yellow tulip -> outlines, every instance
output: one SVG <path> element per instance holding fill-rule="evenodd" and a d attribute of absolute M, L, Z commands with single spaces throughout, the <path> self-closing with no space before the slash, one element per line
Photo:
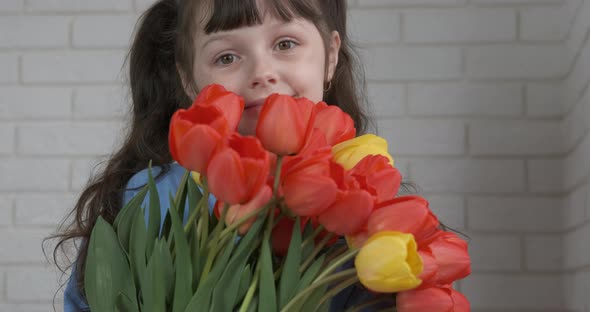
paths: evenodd
<path fill-rule="evenodd" d="M 201 180 L 201 175 L 200 173 L 195 171 L 191 171 L 191 176 L 195 183 L 200 186 L 202 187 L 203 186 Z"/>
<path fill-rule="evenodd" d="M 347 170 L 351 169 L 367 155 L 382 155 L 388 158 L 392 167 L 394 164 L 394 160 L 388 152 L 388 143 L 384 138 L 371 134 L 366 134 L 340 143 L 332 147 L 332 153 L 336 162 L 342 165 Z"/>
<path fill-rule="evenodd" d="M 412 234 L 390 231 L 383 231 L 375 234 L 369 238 L 359 252 L 355 260 L 355 264 L 360 282 L 369 289 L 378 292 L 387 293 L 391 293 L 413 289 L 419 286 L 422 281 L 417 277 L 423 271 L 423 263 L 417 252 L 417 245 Z"/>

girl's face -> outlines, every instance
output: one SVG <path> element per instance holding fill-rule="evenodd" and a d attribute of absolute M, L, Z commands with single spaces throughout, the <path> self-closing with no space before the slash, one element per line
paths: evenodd
<path fill-rule="evenodd" d="M 287 94 L 296 97 L 305 97 L 314 102 L 322 101 L 323 95 L 324 83 L 331 80 L 336 66 L 340 42 L 339 34 L 335 31 L 330 36 L 330 46 L 326 49 L 319 31 L 313 23 L 301 18 L 295 18 L 289 22 L 285 22 L 265 12 L 264 1 L 258 1 L 258 7 L 261 13 L 262 24 L 207 34 L 199 27 L 200 31 L 196 34 L 193 76 L 199 90 L 205 86 L 214 83 L 223 85 L 226 89 L 243 97 L 245 101 L 245 109 L 237 131 L 244 135 L 254 135 L 256 122 L 264 100 L 268 96 L 273 93 Z"/>

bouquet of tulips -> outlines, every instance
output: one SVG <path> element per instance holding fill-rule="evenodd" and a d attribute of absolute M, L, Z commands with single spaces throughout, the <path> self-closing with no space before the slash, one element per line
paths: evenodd
<path fill-rule="evenodd" d="M 357 136 L 352 118 L 337 107 L 275 93 L 267 98 L 260 112 L 255 136 L 242 136 L 235 132 L 244 108 L 244 99 L 218 85 L 211 85 L 202 90 L 190 108 L 177 111 L 171 119 L 169 143 L 173 158 L 187 170 L 176 194 L 169 194 L 170 208 L 165 216 L 160 216 L 159 195 L 151 173 L 149 183 L 121 210 L 112 226 L 99 218 L 90 237 L 85 284 L 87 298 L 92 311 L 328 311 L 332 298 L 344 289 L 353 286 L 371 295 L 353 305 L 349 311 L 388 307 L 401 312 L 418 311 L 469 311 L 469 303 L 463 295 L 452 288 L 453 282 L 470 274 L 470 263 L 466 242 L 453 233 L 443 231 L 437 218 L 430 210 L 426 200 L 417 196 L 397 196 L 402 178 L 387 150 L 387 141 L 374 135 Z M 211 194 L 217 199 L 213 208 L 208 205 Z"/>

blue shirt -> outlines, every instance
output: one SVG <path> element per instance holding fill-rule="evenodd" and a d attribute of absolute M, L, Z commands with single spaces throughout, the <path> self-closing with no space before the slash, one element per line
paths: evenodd
<path fill-rule="evenodd" d="M 169 208 L 169 199 L 168 194 L 174 195 L 186 170 L 176 163 L 170 164 L 170 171 L 156 179 L 156 187 L 159 195 L 161 211 L 161 215 L 164 216 Z M 74 265 L 64 293 L 64 312 L 90 311 L 87 303 L 81 294 L 76 283 L 76 273 Z M 361 300 L 369 298 L 373 296 L 358 286 L 351 286 L 338 294 L 333 300 L 331 304 L 331 311 L 341 311 Z M 147 184 L 148 178 L 148 169 L 144 169 L 133 176 L 127 183 L 126 190 L 123 195 L 123 206 L 131 199 Z M 153 166 L 152 173 L 155 178 L 162 168 Z M 210 195 L 209 202 L 210 210 L 214 206 L 215 198 Z M 149 192 L 142 204 L 143 207 L 147 207 L 149 199 Z M 185 209 L 185 221 L 188 216 L 188 209 Z M 161 218 L 161 227 L 165 219 Z M 353 263 L 350 263 L 346 266 L 350 267 Z M 148 217 L 146 209 L 146 222 Z"/>

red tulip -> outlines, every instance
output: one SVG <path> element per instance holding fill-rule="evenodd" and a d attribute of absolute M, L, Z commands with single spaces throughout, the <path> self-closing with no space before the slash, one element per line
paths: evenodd
<path fill-rule="evenodd" d="M 273 250 L 273 254 L 280 256 L 284 256 L 286 255 L 291 241 L 293 228 L 295 224 L 295 220 L 287 217 L 282 217 L 277 223 L 273 229 L 271 236 L 271 241 Z M 301 217 L 300 230 L 303 232 L 308 222 L 311 222 L 312 227 L 315 231 L 320 224 L 312 218 L 306 217 Z M 321 231 L 313 241 L 318 244 L 330 233 L 326 231 Z M 326 246 L 332 245 L 338 241 L 338 236 L 334 236 L 326 242 Z"/>
<path fill-rule="evenodd" d="M 227 145 L 222 148 L 212 157 L 207 170 L 207 177 L 210 190 L 217 198 L 217 199 L 230 204 L 243 204 L 251 200 L 253 196 L 259 192 L 261 187 L 265 184 L 269 171 L 269 156 L 256 137 L 243 137 L 235 132 L 227 141 Z"/>
<path fill-rule="evenodd" d="M 268 150 L 278 155 L 286 155 L 297 154 L 306 144 L 312 133 L 315 115 L 314 112 L 314 103 L 304 98 L 295 99 L 286 95 L 272 94 L 266 100 L 261 110 L 256 128 L 256 135 L 261 141 L 264 147 Z"/>
<path fill-rule="evenodd" d="M 422 312 L 426 311 L 431 312 L 470 312 L 470 303 L 464 295 L 450 287 L 431 287 L 433 288 L 418 289 L 400 292 L 396 296 L 396 309 L 400 312 Z"/>
<path fill-rule="evenodd" d="M 389 200 L 394 198 L 400 188 L 402 177 L 399 171 L 394 167 L 389 164 L 389 160 L 387 157 L 380 155 L 369 155 L 366 156 L 352 168 L 350 174 L 360 183 L 361 187 L 373 195 L 376 204 Z"/>
<path fill-rule="evenodd" d="M 467 250 L 468 248 L 467 243 L 452 232 L 441 232 L 428 246 L 435 260 L 438 267 L 438 271 L 436 275 L 436 282 L 439 284 L 449 284 L 459 279 L 461 279 L 467 276 L 471 273 L 471 261 Z"/>
<path fill-rule="evenodd" d="M 244 99 L 236 94 L 228 91 L 222 86 L 217 84 L 212 84 L 202 89 L 193 103 L 193 106 L 215 106 L 222 111 L 228 123 L 229 128 L 231 131 L 235 131 L 241 118 L 244 108 Z"/>
<path fill-rule="evenodd" d="M 326 137 L 328 144 L 332 146 L 344 141 L 354 138 L 356 134 L 356 130 L 354 126 L 354 122 L 351 117 L 336 106 L 329 106 L 324 102 L 320 102 L 315 105 L 316 117 L 314 127 L 322 131 Z"/>
<path fill-rule="evenodd" d="M 256 195 L 248 202 L 244 204 L 236 204 L 229 207 L 225 217 L 225 221 L 227 225 L 231 225 L 238 221 L 246 215 L 262 208 L 265 204 L 269 202 L 272 196 L 272 191 L 270 187 L 265 184 Z M 253 216 L 238 227 L 238 233 L 241 235 L 245 235 L 256 220 L 256 216 Z M 215 213 L 219 219 L 222 212 L 223 206 L 224 206 L 222 202 L 218 201 L 215 207 Z"/>
<path fill-rule="evenodd" d="M 435 238 L 435 234 L 440 231 L 438 228 L 439 224 L 438 220 L 428 207 L 428 203 L 424 198 L 417 196 L 401 196 L 385 202 L 377 206 L 369 218 L 367 226 L 369 236 L 381 231 L 396 231 L 413 234 L 419 246 L 426 244 Z"/>
<path fill-rule="evenodd" d="M 317 150 L 312 153 L 302 154 L 285 158 L 281 171 L 281 193 L 289 210 L 299 216 L 316 216 L 327 208 L 334 200 L 336 196 L 337 186 L 330 176 L 330 163 L 331 153 L 329 148 Z"/>
<path fill-rule="evenodd" d="M 374 201 L 370 193 L 362 188 L 356 180 L 339 164 L 332 161 L 330 164 L 331 175 L 338 186 L 338 190 L 335 201 L 331 206 L 318 216 L 318 221 L 329 231 L 341 235 L 349 235 L 361 231 L 373 209 L 374 205 Z"/>
<path fill-rule="evenodd" d="M 423 264 L 423 272 L 417 277 L 423 281 L 419 288 L 426 288 L 434 286 L 436 282 L 435 278 L 438 271 L 438 265 L 430 249 L 419 249 L 418 253 L 422 260 Z"/>
<path fill-rule="evenodd" d="M 170 122 L 169 141 L 170 152 L 173 158 L 182 166 L 192 171 L 205 172 L 210 159 L 214 152 L 228 134 L 230 130 L 226 119 L 221 111 L 216 106 L 195 106 L 188 110 L 180 109 L 174 113 Z"/>

